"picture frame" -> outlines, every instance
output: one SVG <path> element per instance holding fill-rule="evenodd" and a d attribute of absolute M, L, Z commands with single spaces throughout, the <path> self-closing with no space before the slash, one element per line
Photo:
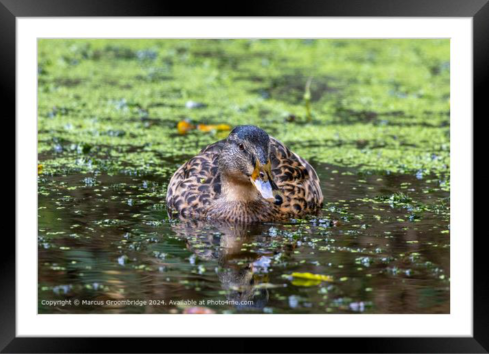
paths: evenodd
<path fill-rule="evenodd" d="M 217 16 L 306 17 L 467 17 L 473 20 L 473 121 L 475 134 L 475 116 L 482 116 L 486 98 L 482 91 L 489 78 L 489 0 L 433 0 L 428 3 L 421 0 L 406 1 L 398 0 L 356 0 L 315 2 L 310 0 L 281 2 L 263 1 L 238 9 L 203 3 L 190 5 L 182 3 L 169 4 L 146 0 L 136 2 L 108 0 L 103 2 L 76 0 L 0 0 L 0 75 L 4 93 L 5 117 L 16 117 L 16 19 L 23 17 L 89 17 L 200 16 Z M 263 350 L 266 338 L 196 338 L 192 341 L 181 338 L 115 338 L 17 337 L 16 332 L 16 255 L 20 250 L 15 238 L 7 234 L 2 245 L 0 312 L 0 350 L 7 353 L 28 352 L 143 352 L 175 351 L 188 352 L 254 352 Z M 483 233 L 476 234 L 474 227 L 473 238 L 473 267 L 474 271 L 473 288 L 473 337 L 433 337 L 401 338 L 371 337 L 345 338 L 273 338 L 274 351 L 297 352 L 319 351 L 334 352 L 488 352 L 489 348 L 489 309 L 487 303 L 489 296 L 484 260 Z M 20 212 L 16 209 L 16 225 L 22 222 Z M 21 134 L 21 123 L 16 121 L 16 135 Z M 474 140 L 474 159 L 478 150 Z M 21 187 L 16 183 L 16 206 L 17 202 L 17 189 Z"/>

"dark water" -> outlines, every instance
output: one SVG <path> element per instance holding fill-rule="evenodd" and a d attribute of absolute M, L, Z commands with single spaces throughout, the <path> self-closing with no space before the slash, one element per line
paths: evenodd
<path fill-rule="evenodd" d="M 326 202 L 321 216 L 306 220 L 299 220 L 286 224 L 264 224 L 246 228 L 223 225 L 171 222 L 166 215 L 163 189 L 170 176 L 94 173 L 86 174 L 77 173 L 39 177 L 39 313 L 181 313 L 198 304 L 219 313 L 450 313 L 450 272 L 449 193 L 439 187 L 445 182 L 432 176 L 414 175 L 363 175 L 352 169 L 312 162 L 319 174 Z M 331 281 L 311 280 L 290 277 L 294 272 L 319 274 L 332 277 Z M 47 300 L 71 300 L 71 303 L 48 304 Z M 75 305 L 75 300 L 92 302 Z M 125 305 L 124 300 L 141 301 Z M 172 305 L 171 301 L 188 301 Z"/>

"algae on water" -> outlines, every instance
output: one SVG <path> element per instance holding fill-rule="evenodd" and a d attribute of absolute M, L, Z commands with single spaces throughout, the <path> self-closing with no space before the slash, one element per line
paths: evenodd
<path fill-rule="evenodd" d="M 227 132 L 202 133 L 198 131 L 182 136 L 176 135 L 178 122 L 189 119 L 193 124 L 228 125 L 253 124 L 261 127 L 306 158 L 339 165 L 358 166 L 361 170 L 409 173 L 420 171 L 444 176 L 449 174 L 450 79 L 449 40 L 127 40 L 61 40 L 41 39 L 39 45 L 39 148 L 45 169 L 47 173 L 56 171 L 54 160 L 72 151 L 95 154 L 91 162 L 99 168 L 122 169 L 125 161 L 135 167 L 158 171 L 162 167 L 157 164 L 159 156 L 172 156 L 178 162 L 196 153 L 207 144 L 226 136 Z M 72 159 L 63 165 L 82 169 L 86 167 Z"/>

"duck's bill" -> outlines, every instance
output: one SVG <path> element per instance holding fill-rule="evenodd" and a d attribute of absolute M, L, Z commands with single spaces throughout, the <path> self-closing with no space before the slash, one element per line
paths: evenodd
<path fill-rule="evenodd" d="M 271 201 L 275 201 L 275 197 L 273 191 L 272 186 L 269 180 L 265 181 L 261 179 L 257 179 L 255 180 L 251 179 L 251 181 L 260 193 L 264 199 Z"/>
<path fill-rule="evenodd" d="M 278 188 L 271 177 L 271 165 L 270 161 L 265 165 L 260 165 L 258 161 L 257 162 L 254 171 L 250 179 L 253 184 L 257 189 L 264 199 L 274 202 L 276 195 L 279 191 L 278 192 Z"/>

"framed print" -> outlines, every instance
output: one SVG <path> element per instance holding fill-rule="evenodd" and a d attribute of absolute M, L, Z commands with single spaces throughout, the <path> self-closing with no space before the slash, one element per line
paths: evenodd
<path fill-rule="evenodd" d="M 474 229 L 475 117 L 482 114 L 489 56 L 489 7 L 487 0 L 399 1 L 374 0 L 337 2 L 263 2 L 240 10 L 151 2 L 19 1 L 0 0 L 1 73 L 7 117 L 16 117 L 16 238 L 6 235 L 2 249 L 1 352 L 157 352 L 178 349 L 183 352 L 258 351 L 264 340 L 272 340 L 278 351 L 309 351 L 311 341 L 324 352 L 487 352 L 487 276 L 483 273 L 482 234 Z"/>

